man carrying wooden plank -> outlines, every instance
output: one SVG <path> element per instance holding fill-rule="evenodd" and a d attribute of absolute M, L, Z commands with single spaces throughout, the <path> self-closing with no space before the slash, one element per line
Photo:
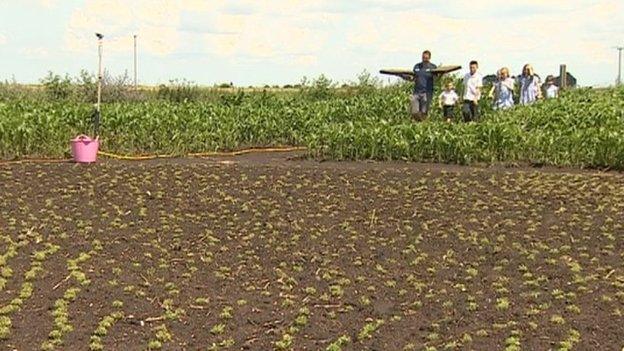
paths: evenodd
<path fill-rule="evenodd" d="M 422 121 L 427 115 L 433 98 L 434 84 L 434 78 L 461 69 L 461 66 L 454 65 L 438 66 L 430 62 L 431 56 L 430 51 L 426 50 L 422 53 L 422 62 L 416 64 L 412 70 L 406 69 L 383 69 L 379 71 L 382 74 L 397 76 L 405 80 L 414 81 L 414 86 L 413 93 L 410 97 L 410 113 L 415 120 Z"/>
<path fill-rule="evenodd" d="M 433 98 L 434 84 L 434 75 L 432 71 L 438 67 L 430 62 L 431 56 L 431 51 L 425 50 L 422 54 L 422 61 L 414 66 L 413 70 L 414 74 L 413 78 L 414 82 L 414 88 L 413 93 L 410 99 L 410 112 L 413 118 L 418 121 L 422 121 L 426 118 Z"/>

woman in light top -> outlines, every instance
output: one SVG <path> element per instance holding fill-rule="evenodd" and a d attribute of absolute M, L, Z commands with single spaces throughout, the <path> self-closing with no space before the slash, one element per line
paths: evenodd
<path fill-rule="evenodd" d="M 497 73 L 497 80 L 490 91 L 489 95 L 494 98 L 494 109 L 506 109 L 510 108 L 514 106 L 513 96 L 514 86 L 514 80 L 510 76 L 509 69 L 506 67 L 502 67 Z"/>
<path fill-rule="evenodd" d="M 524 105 L 528 105 L 533 103 L 542 97 L 540 77 L 534 73 L 533 67 L 529 64 L 526 64 L 523 68 L 522 75 L 518 79 L 518 83 L 520 87 L 520 104 Z"/>

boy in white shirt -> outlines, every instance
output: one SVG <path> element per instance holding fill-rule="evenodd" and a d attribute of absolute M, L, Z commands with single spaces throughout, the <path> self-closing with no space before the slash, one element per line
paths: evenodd
<path fill-rule="evenodd" d="M 478 105 L 479 100 L 481 97 L 481 89 L 483 86 L 483 78 L 481 74 L 477 72 L 478 68 L 478 61 L 470 61 L 470 73 L 466 74 L 463 81 L 464 86 L 462 114 L 465 122 L 475 121 L 479 116 Z"/>
<path fill-rule="evenodd" d="M 454 117 L 454 108 L 459 100 L 459 98 L 454 89 L 454 86 L 452 82 L 448 82 L 446 85 L 446 89 L 441 93 L 439 100 L 439 104 L 443 111 L 443 115 L 447 122 L 451 122 Z"/>

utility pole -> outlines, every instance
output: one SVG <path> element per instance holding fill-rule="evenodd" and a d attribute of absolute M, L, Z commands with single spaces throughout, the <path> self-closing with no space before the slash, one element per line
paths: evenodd
<path fill-rule="evenodd" d="M 133 36 L 134 40 L 134 86 L 135 92 L 137 89 L 137 36 L 136 34 Z"/>
<path fill-rule="evenodd" d="M 96 106 L 98 113 L 100 112 L 101 100 L 101 95 L 103 75 L 102 66 L 103 43 L 103 35 L 99 33 L 95 33 L 98 40 L 98 75 L 97 98 L 97 102 Z"/>
<path fill-rule="evenodd" d="M 618 86 L 622 85 L 622 77 L 621 73 L 622 63 L 622 50 L 624 50 L 624 47 L 620 46 L 621 47 L 615 47 L 616 50 L 618 50 L 618 76 L 616 82 L 616 86 Z"/>
<path fill-rule="evenodd" d="M 103 35 L 99 33 L 95 33 L 98 40 L 98 75 L 97 94 L 97 98 L 96 109 L 93 116 L 94 129 L 94 133 L 97 139 L 99 133 L 99 129 L 101 110 L 101 101 L 102 83 L 103 77 L 102 66 L 103 44 Z"/>

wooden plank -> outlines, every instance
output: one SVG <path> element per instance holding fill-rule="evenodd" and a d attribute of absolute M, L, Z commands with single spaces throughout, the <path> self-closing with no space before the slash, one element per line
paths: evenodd
<path fill-rule="evenodd" d="M 413 70 L 405 69 L 383 69 L 379 71 L 381 74 L 401 76 L 403 75 L 407 75 L 414 76 Z M 437 74 L 446 74 L 461 69 L 461 66 L 457 65 L 448 65 L 444 66 L 440 66 L 435 69 L 431 70 L 432 73 Z"/>
<path fill-rule="evenodd" d="M 432 71 L 432 72 L 440 74 L 445 74 L 456 71 L 461 69 L 462 67 L 458 65 L 447 65 L 445 66 L 440 66 L 433 70 Z"/>
<path fill-rule="evenodd" d="M 412 75 L 414 74 L 412 70 L 398 69 L 384 69 L 379 71 L 381 74 L 394 75 Z"/>

